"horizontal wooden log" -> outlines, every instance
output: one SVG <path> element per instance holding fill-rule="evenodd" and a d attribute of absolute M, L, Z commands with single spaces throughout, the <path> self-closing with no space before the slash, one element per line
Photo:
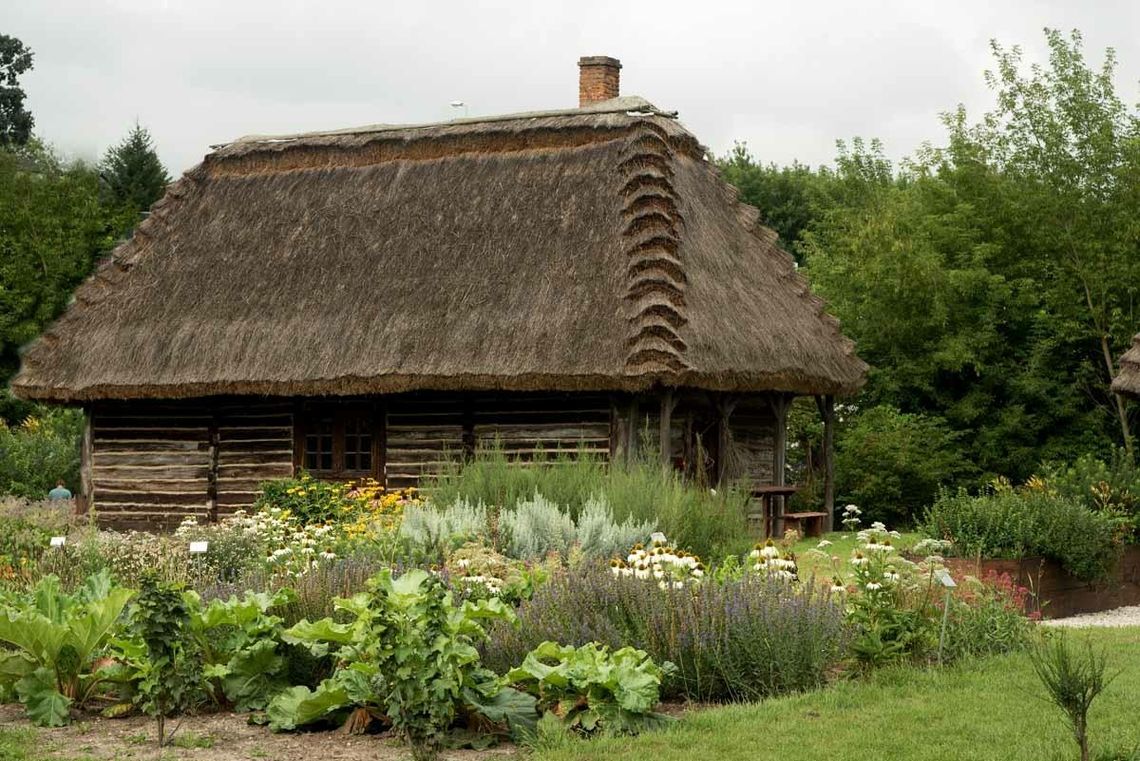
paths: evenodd
<path fill-rule="evenodd" d="M 175 452 L 105 452 L 97 449 L 93 454 L 93 465 L 98 466 L 124 466 L 133 467 L 137 466 L 202 465 L 208 465 L 210 460 L 208 450 L 191 450 Z"/>
<path fill-rule="evenodd" d="M 208 441 L 208 430 L 204 428 L 159 429 L 155 428 L 99 428 L 93 426 L 93 438 L 96 444 L 102 441 L 128 441 L 161 443 L 173 441 Z"/>
<path fill-rule="evenodd" d="M 220 465 L 218 469 L 218 477 L 219 481 L 227 479 L 258 479 L 264 481 L 291 477 L 293 473 L 292 463 L 280 463 L 276 464 L 264 463 L 249 465 Z"/>
<path fill-rule="evenodd" d="M 206 490 L 202 490 L 186 493 L 126 491 L 121 492 L 104 489 L 97 492 L 97 504 L 106 509 L 116 509 L 122 505 L 160 505 L 166 508 L 180 506 L 190 506 L 199 507 L 207 504 L 208 500 Z"/>
<path fill-rule="evenodd" d="M 219 437 L 223 446 L 228 442 L 262 441 L 273 440 L 292 443 L 293 432 L 291 427 L 267 427 L 263 428 L 219 428 Z"/>
<path fill-rule="evenodd" d="M 125 480 L 176 479 L 205 479 L 208 474 L 208 465 L 168 465 L 160 466 L 104 465 L 96 464 L 93 469 L 94 479 L 109 478 Z"/>
<path fill-rule="evenodd" d="M 226 448 L 220 448 L 218 456 L 219 465 L 251 465 L 267 463 L 279 463 L 292 467 L 293 457 L 292 450 L 272 450 L 260 452 L 253 452 L 240 450 L 236 451 Z"/>

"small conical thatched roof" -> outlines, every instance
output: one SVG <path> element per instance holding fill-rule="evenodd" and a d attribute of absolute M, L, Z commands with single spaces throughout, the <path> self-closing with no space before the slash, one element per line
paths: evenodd
<path fill-rule="evenodd" d="M 756 215 L 717 174 L 697 140 L 674 119 L 639 98 L 619 98 L 586 108 L 412 127 L 379 127 L 287 137 L 252 137 L 219 147 L 172 187 L 134 234 L 78 290 L 73 305 L 28 351 L 12 388 L 23 398 L 61 401 L 230 394 L 312 395 L 385 393 L 419 389 L 641 390 L 658 383 L 731 391 L 779 390 L 803 393 L 850 393 L 862 384 L 866 367 Z"/>
<path fill-rule="evenodd" d="M 1119 373 L 1112 383 L 1112 391 L 1129 395 L 1140 399 L 1140 333 L 1133 338 L 1132 347 L 1121 356 Z"/>

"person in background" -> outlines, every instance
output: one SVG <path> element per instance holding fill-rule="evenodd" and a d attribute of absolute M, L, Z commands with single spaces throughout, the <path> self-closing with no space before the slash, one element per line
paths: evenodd
<path fill-rule="evenodd" d="M 65 487 L 63 480 L 59 480 L 54 488 L 49 491 L 48 496 L 48 500 L 68 500 L 72 498 L 72 492 Z"/>

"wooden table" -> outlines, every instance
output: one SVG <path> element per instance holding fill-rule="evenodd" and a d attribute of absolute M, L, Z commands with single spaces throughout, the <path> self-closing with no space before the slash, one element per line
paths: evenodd
<path fill-rule="evenodd" d="M 751 495 L 753 499 L 759 499 L 761 504 L 761 513 L 763 524 L 763 536 L 768 537 L 772 536 L 777 515 L 774 509 L 774 498 L 778 497 L 782 500 L 775 504 L 781 507 L 782 511 L 783 500 L 795 494 L 800 488 L 794 485 L 764 485 L 751 488 Z"/>

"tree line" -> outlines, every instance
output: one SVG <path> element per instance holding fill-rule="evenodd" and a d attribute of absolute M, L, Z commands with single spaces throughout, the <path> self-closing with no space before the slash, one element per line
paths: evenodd
<path fill-rule="evenodd" d="M 977 485 L 999 474 L 1020 481 L 1050 461 L 1069 461 L 1086 452 L 1108 459 L 1119 446 L 1131 457 L 1134 412 L 1109 389 L 1118 358 L 1140 327 L 1140 112 L 1124 103 L 1113 85 L 1117 58 L 1110 48 L 1098 69 L 1084 59 L 1081 36 L 1046 29 L 1049 64 L 1026 66 L 1021 49 L 992 43 L 994 66 L 985 76 L 994 98 L 993 109 L 973 120 L 961 106 L 942 115 L 944 138 L 894 166 L 877 141 L 840 142 L 834 167 L 764 164 L 740 143 L 717 163 L 778 234 L 872 367 L 866 388 L 850 407 L 840 438 L 840 489 L 892 474 L 875 474 L 877 457 L 887 472 L 900 457 L 913 459 L 895 485 L 878 483 L 904 502 L 930 498 L 931 480 L 920 472 L 926 463 L 936 463 L 944 481 Z M 924 494 L 906 494 L 908 482 Z"/>
<path fill-rule="evenodd" d="M 156 154 L 150 132 L 136 123 L 121 143 L 110 147 L 97 165 L 63 158 L 34 134 L 35 119 L 26 107 L 26 95 L 19 78 L 34 67 L 34 53 L 18 39 L 0 33 L 0 388 L 5 388 L 19 366 L 18 349 L 36 337 L 66 306 L 76 286 L 93 271 L 94 265 L 134 228 L 141 215 L 160 197 L 170 178 Z M 0 422 L 17 423 L 32 411 L 31 405 L 21 403 L 5 391 L 0 394 Z"/>

